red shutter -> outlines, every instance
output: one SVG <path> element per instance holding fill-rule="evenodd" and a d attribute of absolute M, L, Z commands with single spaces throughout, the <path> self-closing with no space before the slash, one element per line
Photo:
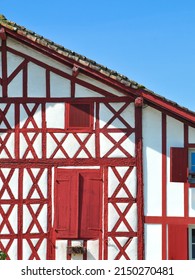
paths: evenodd
<path fill-rule="evenodd" d="M 89 104 L 70 104 L 69 111 L 69 127 L 72 128 L 89 128 L 90 126 L 90 121 L 91 115 L 90 117 L 91 111 L 91 105 Z"/>
<path fill-rule="evenodd" d="M 57 238 L 76 238 L 78 235 L 78 204 L 79 206 L 78 199 L 78 180 L 75 174 L 74 170 L 69 171 L 60 169 L 58 169 L 57 172 L 55 188 L 56 193 L 55 200 L 55 227 L 57 234 Z"/>
<path fill-rule="evenodd" d="M 100 176 L 99 171 L 90 171 L 87 173 L 80 173 L 80 209 L 79 207 L 80 215 L 80 232 L 79 237 L 82 238 L 98 238 L 100 233 L 101 233 L 101 220 L 102 212 L 101 214 L 102 208 L 101 202 L 102 200 L 102 192 L 101 188 L 102 184 Z"/>
<path fill-rule="evenodd" d="M 188 233 L 187 226 L 185 225 L 169 225 L 168 228 L 168 256 L 169 260 L 187 260 L 188 258 Z"/>
<path fill-rule="evenodd" d="M 187 149 L 183 148 L 181 148 L 171 147 L 170 152 L 170 181 L 173 182 L 187 182 L 187 172 L 188 160 Z"/>

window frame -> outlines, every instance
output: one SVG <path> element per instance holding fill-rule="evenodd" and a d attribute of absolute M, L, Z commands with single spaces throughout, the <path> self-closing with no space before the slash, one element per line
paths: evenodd
<path fill-rule="evenodd" d="M 87 132 L 91 132 L 93 130 L 94 118 L 94 103 L 90 102 L 82 101 L 84 102 L 74 102 L 76 101 L 72 102 L 66 103 L 65 118 L 65 128 L 67 131 L 76 132 L 83 132 L 81 131 Z M 70 125 L 70 119 L 71 109 L 71 105 L 88 105 L 90 106 L 89 111 L 89 126 L 74 126 L 74 127 Z"/>
<path fill-rule="evenodd" d="M 195 153 L 195 148 L 189 148 L 188 151 L 188 175 L 189 173 L 188 179 L 189 183 L 194 184 L 195 184 L 195 170 L 193 173 L 191 169 L 192 169 L 192 164 L 191 157 L 192 153 Z M 195 163 L 193 166 L 195 167 Z"/>
<path fill-rule="evenodd" d="M 188 236 L 189 244 L 188 245 L 189 249 L 188 247 L 189 253 L 189 260 L 195 260 L 195 256 L 193 259 L 192 256 L 192 245 L 195 245 L 195 241 L 193 244 L 192 239 L 192 230 L 194 229 L 195 231 L 195 225 L 190 225 L 188 229 Z"/>

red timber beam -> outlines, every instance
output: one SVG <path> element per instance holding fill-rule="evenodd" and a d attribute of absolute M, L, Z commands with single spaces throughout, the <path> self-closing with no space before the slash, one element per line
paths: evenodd
<path fill-rule="evenodd" d="M 44 54 L 49 56 L 73 69 L 73 76 L 78 76 L 78 71 L 84 73 L 90 77 L 92 77 L 99 81 L 108 85 L 113 88 L 120 90 L 122 93 L 127 94 L 131 93 L 135 97 L 139 96 L 141 91 L 141 87 L 139 90 L 135 84 L 135 87 L 127 86 L 125 82 L 123 83 L 118 80 L 108 76 L 108 74 L 104 73 L 104 70 L 99 68 L 98 64 L 95 64 L 90 67 L 90 63 L 87 59 L 86 62 L 83 58 L 83 63 L 79 62 L 78 58 L 76 59 L 73 54 L 69 54 L 67 50 L 61 46 L 59 46 L 63 49 L 59 52 L 56 50 L 58 49 L 57 44 L 52 44 L 52 41 L 50 46 L 47 46 L 47 41 L 43 39 L 37 38 L 37 40 L 32 36 L 21 29 L 20 33 L 5 27 L 7 35 L 16 40 L 22 43 L 24 43 L 28 46 Z M 68 54 L 67 55 L 63 54 L 63 52 Z"/>
<path fill-rule="evenodd" d="M 139 97 L 135 99 L 135 123 L 136 131 L 135 135 L 136 139 L 136 157 L 137 177 L 137 208 L 138 230 L 137 234 L 138 240 L 138 260 L 143 260 L 144 258 L 144 214 L 143 205 L 144 201 L 143 194 L 143 151 L 142 130 L 142 114 L 143 98 Z"/>
<path fill-rule="evenodd" d="M 182 121 L 185 119 L 188 123 L 194 127 L 195 125 L 195 114 L 192 112 L 188 111 L 188 109 L 183 108 L 171 101 L 166 100 L 166 99 L 155 94 L 153 94 L 149 92 L 146 90 L 142 90 L 141 96 L 143 97 L 145 103 L 153 107 L 161 110 L 161 111 L 173 116 Z"/>
<path fill-rule="evenodd" d="M 7 35 L 6 37 L 6 32 L 5 28 L 1 27 L 0 30 L 0 38 L 2 39 L 1 52 L 2 68 L 2 78 L 0 82 L 1 82 L 2 86 L 2 95 L 5 99 L 7 96 L 7 58 L 6 45 L 6 41 Z"/>
<path fill-rule="evenodd" d="M 6 40 L 6 34 L 5 29 L 6 28 L 2 27 L 0 29 L 0 37 L 3 41 Z"/>
<path fill-rule="evenodd" d="M 172 115 L 183 122 L 183 118 L 195 128 L 195 114 L 194 114 L 186 109 L 174 104 L 174 103 L 160 96 L 159 96 L 140 86 L 135 84 L 131 85 L 130 81 L 121 81 L 117 79 L 117 76 L 112 76 L 112 72 L 110 77 L 107 72 L 106 72 L 99 66 L 95 64 L 90 66 L 90 61 L 83 59 L 83 62 L 79 62 L 78 57 L 74 59 L 74 52 L 72 55 L 68 53 L 68 51 L 61 46 L 62 50 L 58 51 L 57 45 L 52 43 L 48 46 L 49 41 L 44 40 L 39 38 L 35 39 L 33 35 L 27 34 L 27 32 L 22 30 L 18 32 L 8 29 L 10 28 L 3 27 L 3 30 L 5 30 L 7 36 L 17 40 L 22 43 L 24 43 L 28 46 L 42 53 L 51 57 L 73 69 L 73 74 L 71 78 L 75 79 L 75 81 L 81 85 L 87 86 L 84 81 L 80 80 L 78 75 L 78 71 L 103 83 L 113 88 L 118 90 L 127 96 L 131 96 L 132 98 L 143 97 L 145 103 L 166 113 Z M 108 92 L 102 89 L 102 94 L 108 95 Z M 93 86 L 93 90 L 98 90 L 98 93 L 100 88 Z M 72 97 L 74 94 L 74 85 L 72 88 Z M 67 53 L 66 55 L 62 53 Z"/>

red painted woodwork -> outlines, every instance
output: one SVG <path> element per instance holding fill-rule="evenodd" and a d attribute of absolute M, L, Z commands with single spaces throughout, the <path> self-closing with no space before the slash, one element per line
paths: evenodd
<path fill-rule="evenodd" d="M 143 154 L 142 125 L 142 111 L 143 99 L 139 97 L 136 99 L 140 100 L 136 106 L 136 101 L 135 104 L 136 108 L 135 109 L 135 116 L 136 136 L 136 149 L 137 169 L 137 187 L 138 185 L 137 192 L 137 206 L 138 210 L 137 214 L 138 220 L 138 259 L 140 260 L 144 259 L 144 206 L 143 208 L 144 202 L 144 197 L 143 193 L 144 193 L 143 172 Z"/>
<path fill-rule="evenodd" d="M 79 212 L 78 203 L 78 186 L 77 177 L 74 171 L 65 172 L 58 168 L 56 178 L 56 187 L 55 215 L 56 220 L 55 223 L 55 229 L 57 233 L 57 238 L 76 238 L 78 235 L 78 210 Z"/>
<path fill-rule="evenodd" d="M 98 238 L 102 230 L 101 219 L 102 221 L 102 189 L 101 191 L 102 180 L 100 176 L 99 171 L 94 171 L 92 172 L 81 172 L 79 175 L 79 197 L 80 201 L 79 206 L 79 217 L 80 227 L 79 238 Z"/>
<path fill-rule="evenodd" d="M 187 182 L 187 174 L 188 160 L 187 149 L 183 148 L 173 147 L 171 147 L 170 152 L 170 181 L 173 182 Z"/>
<path fill-rule="evenodd" d="M 90 125 L 90 104 L 70 104 L 69 107 L 69 128 L 82 128 L 87 127 L 87 129 Z"/>
<path fill-rule="evenodd" d="M 5 28 L 1 27 L 0 30 L 0 37 L 2 40 L 6 40 L 6 35 Z"/>
<path fill-rule="evenodd" d="M 184 187 L 184 217 L 167 217 L 166 170 L 167 163 L 166 124 L 166 116 L 169 115 L 185 123 L 186 136 L 189 123 L 194 127 L 194 114 L 189 113 L 142 89 L 134 89 L 106 76 L 98 71 L 74 61 L 69 57 L 62 56 L 19 35 L 6 29 L 0 36 L 11 36 L 15 39 L 68 66 L 74 71 L 70 74 L 66 73 L 56 68 L 30 56 L 6 45 L 6 40 L 2 41 L 1 47 L 2 75 L 0 82 L 2 89 L 1 104 L 5 103 L 0 112 L 1 131 L 0 142 L 0 154 L 7 156 L 1 159 L 0 168 L 0 176 L 2 183 L 0 194 L 0 214 L 3 221 L 0 225 L 0 249 L 9 253 L 16 239 L 18 260 L 24 258 L 25 243 L 30 249 L 29 259 L 40 259 L 39 250 L 46 239 L 47 255 L 47 260 L 54 256 L 55 238 L 68 238 L 68 246 L 72 244 L 71 239 L 94 238 L 99 238 L 99 260 L 104 253 L 104 259 L 108 259 L 108 242 L 111 238 L 118 251 L 114 259 L 130 259 L 127 249 L 135 236 L 138 241 L 138 259 L 143 259 L 144 251 L 144 223 L 162 224 L 162 258 L 166 259 L 167 247 L 167 234 L 166 229 L 168 224 L 195 224 L 195 218 L 188 216 L 188 182 Z M 142 112 L 143 98 L 145 103 L 164 113 L 162 120 L 162 217 L 144 217 L 143 210 L 143 184 L 142 133 Z M 28 63 L 33 63 L 45 69 L 45 93 L 45 97 L 37 98 L 28 96 Z M 176 148 L 171 150 L 171 180 L 179 182 L 187 178 L 187 155 L 182 148 Z M 62 102 L 66 107 L 64 119 L 65 127 L 61 129 L 47 128 L 45 108 L 48 102 Z M 68 80 L 71 86 L 69 97 L 51 97 L 51 72 Z M 186 230 L 169 225 L 169 244 L 183 243 L 179 245 L 186 253 Z M 100 97 L 77 98 L 78 103 L 74 103 L 76 84 L 98 93 Z M 9 85 L 21 73 L 22 84 L 21 97 L 9 97 Z M 134 166 L 136 168 L 137 180 L 137 195 L 134 199 L 126 182 Z M 52 171 L 53 167 L 56 171 L 55 178 L 55 222 L 56 236 L 51 229 L 52 225 L 52 219 L 51 215 L 52 203 L 51 186 L 54 179 Z M 137 203 L 138 228 L 135 233 L 132 229 L 127 216 L 133 204 Z M 124 116 L 129 104 L 135 101 L 135 128 L 131 126 Z M 133 132 L 135 133 L 136 145 L 136 156 L 132 156 L 123 144 Z M 21 58 L 21 62 L 10 75 L 7 63 L 8 52 Z M 118 218 L 110 231 L 108 231 L 108 208 L 109 204 L 114 209 Z M 102 205 L 102 187 L 100 171 L 88 170 L 81 170 L 79 166 L 99 166 L 101 171 L 104 175 L 104 205 Z M 112 117 L 100 128 L 100 110 L 102 102 Z M 112 194 L 108 197 L 109 170 L 112 170 L 118 184 Z M 69 134 L 77 144 L 78 148 L 72 156 L 65 147 Z M 49 171 L 45 183 L 48 189 L 47 197 L 44 196 L 39 182 L 44 170 Z M 100 134 L 107 138 L 111 145 L 101 158 Z M 16 186 L 18 182 L 18 198 L 16 198 L 11 185 L 15 170 L 19 170 Z M 45 232 L 39 218 L 45 206 L 47 210 L 47 229 Z M 28 173 L 29 181 L 33 183 L 26 197 L 23 196 L 25 188 L 24 172 Z M 17 230 L 14 229 L 11 217 L 12 211 L 17 208 Z M 24 208 L 31 218 L 24 231 Z M 117 148 L 125 158 L 110 158 Z M 94 135 L 95 155 L 91 151 L 88 144 Z M 42 152 L 38 154 L 36 141 L 40 136 L 42 148 Z M 125 95 L 120 97 L 109 91 L 109 86 Z M 170 253 L 172 258 L 183 258 L 187 256 L 174 255 L 174 251 L 170 244 Z M 58 169 L 58 166 L 77 166 L 74 170 Z M 91 78 L 106 85 L 105 89 L 96 83 L 90 83 Z M 124 102 L 118 111 L 113 105 L 114 102 Z M 123 128 L 111 127 L 112 123 L 122 123 Z M 21 126 L 22 111 L 27 118 Z M 122 175 L 118 167 L 128 167 Z M 184 146 L 189 147 L 188 139 L 185 135 Z M 82 79 L 80 73 L 89 77 L 89 81 Z M 8 144 L 13 141 L 13 151 L 9 150 Z M 1 234 L 1 232 L 6 225 L 8 234 Z M 13 112 L 14 122 L 10 122 L 10 112 Z M 36 117 L 39 113 L 41 121 L 38 125 Z M 95 123 L 93 127 L 94 103 L 95 107 Z M 177 231 L 181 233 L 178 238 L 173 237 L 173 232 L 176 237 Z M 2 199 L 5 192 L 10 199 Z M 126 208 L 120 208 L 121 203 L 126 203 Z M 9 172 L 4 173 L 3 168 L 10 168 Z M 117 133 L 121 133 L 121 138 L 116 140 Z M 120 197 L 120 192 L 125 193 L 127 197 Z M 2 205 L 10 204 L 6 211 Z M 32 168 L 41 170 L 34 174 Z M 128 231 L 118 231 L 125 226 Z M 84 154 L 87 158 L 79 158 L 80 154 Z M 120 241 L 121 236 L 125 240 L 122 245 Z M 50 136 L 52 145 L 47 144 Z M 51 146 L 52 151 L 48 156 L 48 150 Z M 78 134 L 85 133 L 85 139 Z M 87 247 L 87 240 L 84 240 L 84 246 Z M 104 209 L 102 226 L 102 207 Z M 57 153 L 61 155 L 60 159 L 56 157 Z M 22 140 L 26 147 L 21 147 Z M 105 229 L 101 237 L 101 229 Z M 178 175 L 178 169 L 183 172 Z M 3 239 L 10 240 L 4 243 Z M 38 232 L 33 232 L 35 227 Z M 87 259 L 87 254 L 82 258 Z M 35 192 L 37 197 L 33 198 Z"/>
<path fill-rule="evenodd" d="M 168 226 L 168 259 L 171 260 L 187 260 L 188 258 L 188 233 L 187 226 L 185 225 L 171 224 L 169 225 Z"/>
<path fill-rule="evenodd" d="M 118 184 L 115 189 L 111 196 L 108 195 L 108 179 L 109 181 L 108 169 L 105 169 L 104 179 L 105 189 L 104 211 L 105 215 L 105 223 L 104 228 L 105 240 L 105 244 L 104 259 L 108 259 L 108 250 L 107 243 L 110 238 L 118 249 L 118 251 L 115 257 L 115 261 L 116 260 L 123 258 L 129 261 L 130 257 L 127 253 L 126 250 L 132 241 L 133 237 L 137 236 L 137 232 L 134 232 L 128 220 L 127 216 L 131 208 L 136 200 L 132 195 L 126 183 L 127 178 L 129 177 L 132 170 L 134 166 L 127 167 L 125 174 L 121 174 L 114 165 L 110 169 L 117 178 Z M 114 224 L 112 229 L 108 232 L 108 216 L 107 216 L 109 205 L 111 205 L 117 214 L 118 218 Z M 119 229 L 122 224 L 126 227 L 127 231 L 119 231 Z M 118 237 L 122 237 L 127 241 L 121 244 Z M 126 203 L 125 209 L 120 209 L 120 203 Z M 119 193 L 125 193 L 125 197 L 121 197 Z"/>
<path fill-rule="evenodd" d="M 94 171 L 88 170 L 90 171 L 57 169 L 56 175 L 55 204 L 55 229 L 57 238 L 61 239 L 74 238 L 89 239 L 98 238 L 102 230 L 101 220 L 102 196 L 102 181 L 100 175 L 99 170 Z"/>
<path fill-rule="evenodd" d="M 141 97 L 137 97 L 135 100 L 135 107 L 142 107 L 143 105 L 143 98 Z"/>

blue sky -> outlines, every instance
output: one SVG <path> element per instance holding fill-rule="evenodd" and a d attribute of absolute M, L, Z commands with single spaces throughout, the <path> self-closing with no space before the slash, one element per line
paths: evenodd
<path fill-rule="evenodd" d="M 116 71 L 141 84 L 160 95 L 194 111 L 195 111 L 195 0 L 97 0 L 73 0 L 75 1 L 65 0 L 54 1 L 38 0 L 31 1 L 23 0 L 0 0 L 0 13 L 5 15 L 7 19 L 15 22 L 69 49 L 85 56 L 111 69 Z"/>

